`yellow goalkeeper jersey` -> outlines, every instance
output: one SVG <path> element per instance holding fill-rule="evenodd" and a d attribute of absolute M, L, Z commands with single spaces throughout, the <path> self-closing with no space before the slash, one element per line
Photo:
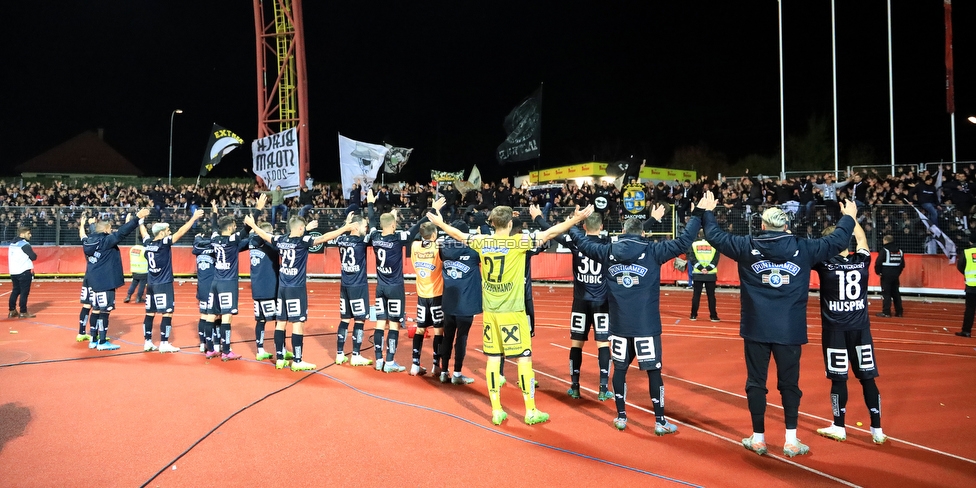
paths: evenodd
<path fill-rule="evenodd" d="M 481 262 L 483 308 L 485 312 L 525 312 L 525 277 L 526 253 L 534 247 L 534 240 L 525 234 L 508 237 L 495 237 L 487 235 L 476 235 L 468 239 L 468 246 L 479 253 Z"/>

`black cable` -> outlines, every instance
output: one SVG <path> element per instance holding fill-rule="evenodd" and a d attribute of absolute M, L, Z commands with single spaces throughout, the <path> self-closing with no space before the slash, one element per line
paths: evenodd
<path fill-rule="evenodd" d="M 144 488 L 148 485 L 173 465 L 222 426 L 239 414 L 254 406 L 268 398 L 292 387 L 314 375 L 336 364 L 331 363 L 316 370 L 310 371 L 305 375 L 297 380 L 254 401 L 238 410 L 223 420 L 163 467 L 144 483 L 139 488 Z"/>
<path fill-rule="evenodd" d="M 94 356 L 90 356 L 69 358 L 63 358 L 16 363 L 0 364 L 0 368 L 10 367 L 22 365 L 29 365 L 44 364 L 75 361 L 92 359 L 96 359 L 112 357 L 116 357 L 143 353 L 146 351 L 128 351 L 126 352 Z"/>

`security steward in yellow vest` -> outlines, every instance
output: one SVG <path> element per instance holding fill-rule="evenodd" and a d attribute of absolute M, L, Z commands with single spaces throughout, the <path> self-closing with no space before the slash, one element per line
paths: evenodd
<path fill-rule="evenodd" d="M 130 270 L 132 276 L 132 280 L 123 303 L 129 303 L 133 292 L 137 290 L 135 303 L 139 303 L 143 302 L 143 296 L 147 282 L 148 262 L 145 256 L 145 248 L 140 245 L 133 245 L 129 252 Z"/>
<path fill-rule="evenodd" d="M 721 255 L 704 238 L 700 231 L 697 241 L 693 242 L 691 248 L 686 254 L 688 258 L 688 266 L 692 270 L 693 282 L 693 293 L 690 320 L 697 320 L 701 292 L 704 286 L 706 292 L 710 318 L 712 322 L 721 321 L 717 315 L 715 290 L 717 279 L 717 266 Z"/>
<path fill-rule="evenodd" d="M 961 331 L 954 334 L 963 337 L 971 337 L 974 320 L 974 316 L 976 316 L 976 233 L 970 235 L 969 246 L 958 254 L 957 259 L 957 269 L 964 274 L 966 287 L 965 288 L 965 309 Z"/>

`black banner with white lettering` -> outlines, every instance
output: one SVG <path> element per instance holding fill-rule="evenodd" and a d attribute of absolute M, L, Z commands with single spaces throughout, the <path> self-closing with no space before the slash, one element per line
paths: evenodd
<path fill-rule="evenodd" d="M 212 129 L 204 154 L 199 176 L 205 176 L 221 161 L 222 157 L 244 143 L 243 139 L 231 131 L 214 123 Z"/>
<path fill-rule="evenodd" d="M 542 86 L 537 91 L 520 103 L 509 113 L 504 122 L 504 128 L 509 133 L 504 142 L 500 144 L 496 152 L 497 159 L 500 164 L 527 160 L 540 157 Z"/>

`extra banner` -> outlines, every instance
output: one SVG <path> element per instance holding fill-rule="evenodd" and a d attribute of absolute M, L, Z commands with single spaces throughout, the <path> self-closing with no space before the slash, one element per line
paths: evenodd
<path fill-rule="evenodd" d="M 299 168 L 299 162 L 297 128 L 294 128 L 252 141 L 253 171 L 257 179 L 270 189 L 280 186 L 286 192 L 286 196 L 295 196 L 298 192 L 302 180 Z"/>
<path fill-rule="evenodd" d="M 222 157 L 243 144 L 243 139 L 230 130 L 220 126 L 214 122 L 208 141 L 199 174 L 201 177 L 205 176 L 221 161 Z"/>

